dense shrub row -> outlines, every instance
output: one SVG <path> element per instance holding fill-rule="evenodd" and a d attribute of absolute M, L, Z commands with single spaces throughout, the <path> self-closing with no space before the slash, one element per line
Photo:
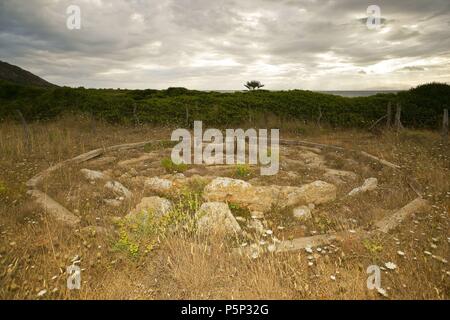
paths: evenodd
<path fill-rule="evenodd" d="M 450 106 L 450 86 L 443 84 L 428 84 L 397 94 L 381 94 L 369 97 L 348 98 L 302 90 L 282 91 L 264 91 L 225 93 L 193 91 L 182 88 L 170 88 L 166 90 L 99 90 L 79 88 L 50 88 L 46 89 L 20 86 L 3 82 L 0 86 L 0 119 L 15 118 L 15 110 L 20 110 L 27 120 L 40 120 L 51 119 L 65 112 L 78 112 L 87 113 L 110 122 L 127 123 L 135 122 L 137 118 L 142 123 L 185 125 L 196 120 L 203 120 L 206 124 L 220 126 L 237 124 L 247 122 L 265 121 L 268 117 L 275 116 L 282 121 L 287 120 L 320 121 L 334 126 L 353 127 L 366 127 L 384 115 L 389 101 L 395 106 L 397 102 L 401 102 L 403 110 L 402 121 L 405 126 L 418 127 L 436 127 L 441 119 L 444 105 Z"/>

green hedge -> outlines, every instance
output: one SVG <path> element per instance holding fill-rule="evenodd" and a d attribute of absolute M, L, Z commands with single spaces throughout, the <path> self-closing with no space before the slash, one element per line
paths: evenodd
<path fill-rule="evenodd" d="M 274 115 L 282 121 L 287 120 L 318 121 L 320 113 L 322 123 L 343 127 L 367 127 L 385 114 L 387 104 L 400 102 L 403 108 L 402 121 L 405 126 L 424 128 L 436 128 L 441 120 L 444 105 L 450 106 L 450 86 L 436 83 L 424 85 L 398 94 L 379 94 L 374 96 L 349 98 L 301 90 L 283 91 L 268 91 L 264 90 L 248 92 L 225 93 L 193 91 L 182 88 L 170 88 L 166 90 L 117 90 L 105 89 L 101 90 L 78 88 L 52 88 L 46 89 L 21 86 L 0 81 L 0 120 L 14 118 L 15 110 L 20 109 L 27 120 L 42 120 L 51 119 L 67 112 L 89 113 L 98 118 L 115 123 L 134 123 L 134 108 L 140 121 L 162 125 L 187 125 L 187 114 L 190 123 L 196 120 L 202 120 L 208 125 L 226 126 L 266 118 L 270 115 Z"/>

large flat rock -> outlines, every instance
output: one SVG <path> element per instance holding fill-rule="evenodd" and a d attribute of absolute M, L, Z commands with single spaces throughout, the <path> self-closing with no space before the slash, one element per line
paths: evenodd
<path fill-rule="evenodd" d="M 247 208 L 251 211 L 267 212 L 274 206 L 284 207 L 307 204 L 321 204 L 335 200 L 337 190 L 335 186 L 329 183 L 321 181 L 316 181 L 300 187 L 284 186 L 279 186 L 275 185 L 269 186 L 253 186 L 249 183 L 241 180 L 220 177 L 213 180 L 204 188 L 203 196 L 206 201 L 214 201 L 235 203 Z"/>

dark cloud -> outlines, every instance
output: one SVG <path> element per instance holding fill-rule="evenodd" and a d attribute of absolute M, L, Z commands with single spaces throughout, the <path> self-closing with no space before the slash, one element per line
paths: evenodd
<path fill-rule="evenodd" d="M 245 1 L 225 0 L 36 0 L 27 1 L 0 0 L 0 59 L 16 64 L 60 85 L 98 87 L 163 88 L 174 85 L 200 89 L 239 89 L 244 81 L 255 78 L 264 82 L 269 89 L 305 88 L 322 90 L 347 89 L 405 88 L 427 81 L 450 81 L 450 37 L 448 31 L 450 19 L 450 0 L 393 0 L 376 1 L 381 10 L 382 24 L 378 30 L 369 30 L 366 25 L 367 17 L 366 9 L 372 1 L 350 0 L 249 0 Z M 71 31 L 66 28 L 66 8 L 72 4 L 79 5 L 82 13 L 82 29 Z"/>
<path fill-rule="evenodd" d="M 403 68 L 400 70 L 411 71 L 423 71 L 427 70 L 423 67 L 417 66 L 408 66 Z"/>

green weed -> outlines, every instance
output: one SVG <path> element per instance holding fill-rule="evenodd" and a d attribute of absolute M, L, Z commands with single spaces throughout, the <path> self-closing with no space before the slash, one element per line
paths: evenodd
<path fill-rule="evenodd" d="M 366 239 L 362 241 L 364 246 L 371 254 L 375 254 L 380 252 L 383 250 L 383 246 L 377 242 Z"/>
<path fill-rule="evenodd" d="M 245 164 L 240 164 L 242 165 L 237 165 L 235 171 L 234 175 L 237 177 L 242 178 L 248 177 L 252 174 L 251 173 L 249 166 Z"/>
<path fill-rule="evenodd" d="M 3 195 L 7 193 L 7 188 L 4 182 L 0 180 L 0 195 Z"/>
<path fill-rule="evenodd" d="M 161 164 L 164 169 L 169 173 L 181 173 L 185 172 L 188 168 L 188 166 L 187 165 L 182 163 L 180 164 L 175 164 L 171 159 L 167 158 L 161 160 Z"/>

